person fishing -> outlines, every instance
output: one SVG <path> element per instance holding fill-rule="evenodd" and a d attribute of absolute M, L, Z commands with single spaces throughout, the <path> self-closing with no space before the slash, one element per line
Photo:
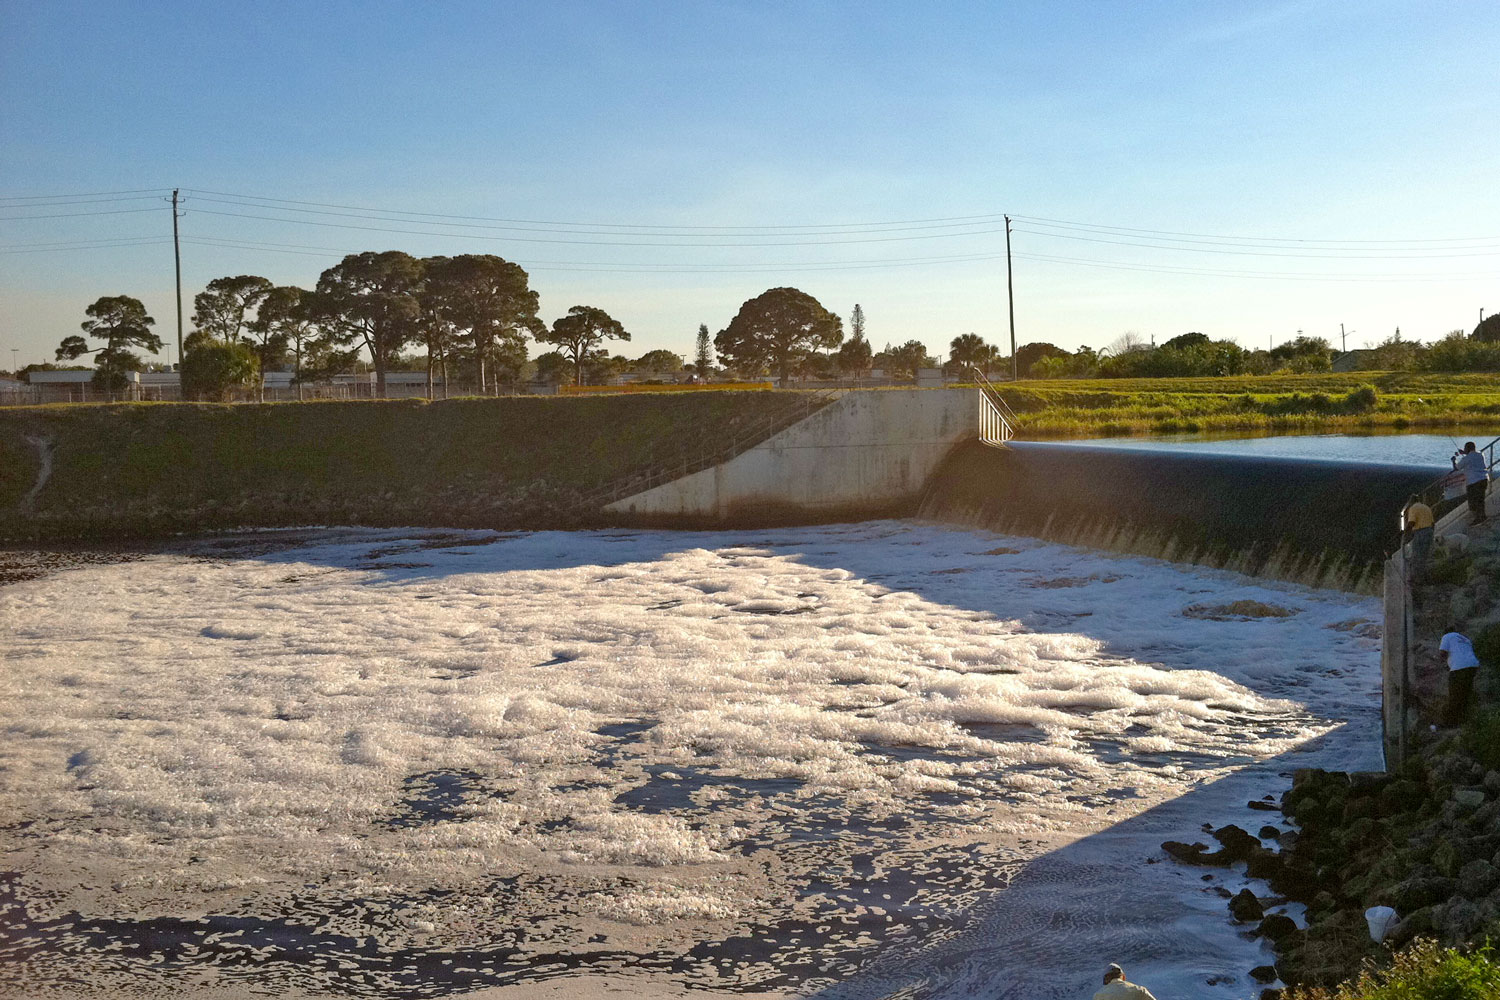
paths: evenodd
<path fill-rule="evenodd" d="M 1476 449 L 1475 441 L 1468 441 L 1451 459 L 1455 470 L 1463 473 L 1466 485 L 1466 497 L 1472 518 L 1470 525 L 1477 525 L 1487 521 L 1485 499 L 1489 483 L 1488 470 L 1484 455 Z"/>
<path fill-rule="evenodd" d="M 1431 551 L 1434 533 L 1434 515 L 1430 506 L 1423 502 L 1419 496 L 1412 494 L 1404 511 L 1404 527 L 1410 542 L 1409 578 L 1413 584 L 1420 582 L 1424 575 Z"/>
<path fill-rule="evenodd" d="M 1103 987 L 1094 994 L 1093 1000 L 1155 1000 L 1154 996 L 1143 986 L 1127 981 L 1121 966 L 1112 963 L 1104 974 Z"/>

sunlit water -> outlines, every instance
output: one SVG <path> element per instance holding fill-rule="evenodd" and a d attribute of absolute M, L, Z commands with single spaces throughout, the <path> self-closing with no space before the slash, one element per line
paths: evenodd
<path fill-rule="evenodd" d="M 1210 455 L 1315 459 L 1325 461 L 1368 463 L 1430 468 L 1435 477 L 1450 470 L 1449 457 L 1469 439 L 1482 446 L 1495 438 L 1493 431 L 1455 436 L 1440 434 L 1375 434 L 1365 435 L 1331 434 L 1227 437 L 1186 434 L 1092 439 L 1071 443 L 1093 446 L 1145 451 L 1159 450 Z M 1049 442 L 1065 447 L 1070 442 Z"/>
<path fill-rule="evenodd" d="M 0 589 L 0 726 L 0 843 L 8 852 L 0 967 L 31 995 L 110 995 L 119 988 L 166 992 L 174 981 L 370 996 L 435 996 L 579 970 L 725 990 L 782 989 L 825 997 L 1083 996 L 1115 960 L 1162 997 L 1257 997 L 1246 971 L 1270 956 L 1229 922 L 1223 897 L 1244 880 L 1163 862 L 1160 840 L 1201 838 L 1200 824 L 1279 822 L 1245 803 L 1280 795 L 1294 766 L 1378 767 L 1378 607 L 1364 599 L 983 533 L 899 521 L 766 532 L 539 533 L 332 531 L 286 551 L 259 535 L 227 543 L 221 557 L 162 555 L 127 564 L 86 567 Z M 1270 618 L 1220 614 L 1212 608 L 1243 599 L 1281 608 Z"/>

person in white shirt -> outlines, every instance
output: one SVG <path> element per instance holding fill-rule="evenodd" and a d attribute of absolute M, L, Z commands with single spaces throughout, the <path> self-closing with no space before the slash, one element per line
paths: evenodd
<path fill-rule="evenodd" d="M 1112 963 L 1104 973 L 1103 988 L 1095 993 L 1093 1000 L 1156 1000 L 1145 987 L 1127 981 L 1121 967 Z"/>
<path fill-rule="evenodd" d="M 1464 473 L 1466 484 L 1466 496 L 1470 512 L 1472 516 L 1471 524 L 1479 524 L 1486 521 L 1485 497 L 1488 487 L 1488 470 L 1483 453 L 1477 451 L 1474 441 L 1465 442 L 1464 448 L 1454 456 L 1454 468 Z"/>
<path fill-rule="evenodd" d="M 1439 649 L 1446 659 L 1448 670 L 1448 701 L 1444 719 L 1445 725 L 1456 726 L 1462 723 L 1467 712 L 1479 664 L 1470 639 L 1451 628 L 1441 639 Z"/>

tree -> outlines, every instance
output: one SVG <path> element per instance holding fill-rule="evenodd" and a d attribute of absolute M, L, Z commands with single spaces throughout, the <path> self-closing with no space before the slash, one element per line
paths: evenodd
<path fill-rule="evenodd" d="M 996 362 L 999 352 L 994 346 L 988 344 L 980 337 L 973 333 L 966 333 L 954 338 L 950 343 L 950 368 L 959 371 L 975 368 L 986 370 Z"/>
<path fill-rule="evenodd" d="M 894 348 L 888 346 L 873 359 L 875 366 L 887 370 L 891 375 L 901 377 L 915 377 L 919 368 L 937 367 L 936 359 L 930 357 L 924 344 L 916 340 L 912 340 Z"/>
<path fill-rule="evenodd" d="M 1490 343 L 1500 342 L 1500 314 L 1493 314 L 1483 319 L 1475 328 L 1470 335 L 1471 339 L 1481 342 Z"/>
<path fill-rule="evenodd" d="M 1035 362 L 1045 357 L 1068 356 L 1069 352 L 1053 344 L 1046 342 L 1035 342 L 1022 345 L 1016 350 L 1016 366 L 1019 377 L 1028 377 Z"/>
<path fill-rule="evenodd" d="M 180 367 L 183 393 L 190 398 L 229 401 L 234 387 L 259 383 L 260 370 L 257 356 L 251 346 L 241 341 L 218 340 L 199 328 L 184 342 L 184 353 Z"/>
<path fill-rule="evenodd" d="M 95 353 L 95 374 L 92 381 L 95 386 L 107 392 L 121 392 L 129 385 L 126 373 L 139 369 L 142 360 L 129 349 L 135 347 L 155 353 L 161 350 L 163 343 L 160 337 L 150 331 L 155 322 L 145 311 L 143 303 L 130 296 L 107 296 L 98 299 L 86 309 L 87 320 L 81 324 L 81 329 L 90 336 L 105 340 L 105 346 L 91 350 L 83 337 L 72 335 L 63 340 L 56 352 L 57 360 L 73 360 L 85 354 Z"/>
<path fill-rule="evenodd" d="M 837 347 L 843 340 L 842 321 L 838 316 L 825 309 L 815 298 L 795 288 L 781 287 L 771 289 L 744 303 L 730 324 L 715 336 L 715 346 L 720 356 L 737 369 L 748 372 L 774 367 L 784 386 L 792 371 L 809 352 Z"/>
<path fill-rule="evenodd" d="M 293 360 L 294 379 L 298 388 L 298 399 L 302 398 L 303 388 L 302 381 L 305 357 L 317 350 L 319 336 L 312 293 L 297 286 L 277 286 L 267 292 L 250 327 L 261 343 L 273 347 L 277 357 L 284 357 L 289 350 Z M 257 352 L 261 372 L 267 370 L 271 350 Z"/>
<path fill-rule="evenodd" d="M 683 363 L 681 357 L 673 352 L 663 349 L 657 349 L 646 353 L 630 365 L 632 371 L 639 372 L 680 372 L 683 368 Z"/>
<path fill-rule="evenodd" d="M 1295 373 L 1323 372 L 1331 370 L 1333 349 L 1326 338 L 1299 336 L 1292 340 L 1276 346 L 1268 352 L 1272 361 Z"/>
<path fill-rule="evenodd" d="M 509 382 L 518 379 L 526 361 L 528 335 L 541 341 L 547 330 L 538 316 L 539 295 L 529 287 L 529 274 L 517 264 L 494 255 L 461 255 L 428 259 L 421 295 L 423 310 L 434 318 L 424 334 L 430 337 L 429 358 L 436 344 L 445 360 L 444 335 L 466 346 L 473 360 L 481 394 L 489 390 L 491 374 L 497 391 L 503 374 Z"/>
<path fill-rule="evenodd" d="M 621 324 L 600 308 L 580 305 L 571 308 L 567 314 L 554 322 L 551 330 L 538 336 L 539 340 L 559 346 L 574 365 L 575 384 L 584 384 L 584 368 L 586 362 L 595 361 L 594 355 L 602 352 L 601 344 L 608 339 L 630 341 L 630 335 Z"/>
<path fill-rule="evenodd" d="M 697 334 L 694 368 L 699 377 L 705 377 L 712 372 L 714 365 L 711 336 L 706 324 L 700 324 Z"/>
<path fill-rule="evenodd" d="M 389 359 L 416 335 L 420 308 L 415 294 L 422 277 L 422 266 L 419 261 L 400 251 L 354 253 L 321 274 L 316 291 L 317 317 L 330 343 L 340 345 L 354 345 L 368 351 L 376 374 L 376 394 L 385 397 L 385 377 Z"/>
<path fill-rule="evenodd" d="M 1207 335 L 1200 332 L 1189 332 L 1169 339 L 1162 345 L 1162 349 L 1182 349 L 1187 347 L 1209 343 L 1210 339 Z"/>
<path fill-rule="evenodd" d="M 267 278 L 251 275 L 216 278 L 209 282 L 204 291 L 195 296 L 192 320 L 194 327 L 219 340 L 238 341 L 251 321 L 249 314 L 255 310 L 274 286 Z"/>
<path fill-rule="evenodd" d="M 856 304 L 851 314 L 850 326 L 851 330 L 850 338 L 841 345 L 836 356 L 837 367 L 843 373 L 857 377 L 872 367 L 872 349 L 865 337 L 865 317 L 861 306 Z"/>
<path fill-rule="evenodd" d="M 570 372 L 572 366 L 570 362 L 560 351 L 550 351 L 540 355 L 535 359 L 536 375 L 539 381 L 551 384 L 557 384 L 563 381 Z"/>

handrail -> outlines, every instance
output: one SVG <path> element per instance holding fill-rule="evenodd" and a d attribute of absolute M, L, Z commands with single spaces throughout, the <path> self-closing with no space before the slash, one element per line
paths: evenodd
<path fill-rule="evenodd" d="M 986 401 L 996 411 L 995 415 L 1000 425 L 998 439 L 1002 443 L 1012 438 L 1018 421 L 1015 415 L 998 391 L 981 370 L 975 366 L 970 367 Z M 982 438 L 987 441 L 993 436 L 986 431 L 981 434 Z"/>
<path fill-rule="evenodd" d="M 1416 494 L 1421 501 L 1430 505 L 1435 505 L 1444 499 L 1443 495 L 1444 483 L 1452 473 L 1450 472 L 1436 478 L 1418 490 Z M 1500 437 L 1497 437 L 1475 450 L 1486 455 L 1486 470 L 1492 473 L 1495 471 L 1497 464 L 1496 449 L 1500 442 Z"/>
<path fill-rule="evenodd" d="M 658 460 L 654 454 L 649 455 L 644 467 L 647 471 L 643 476 L 638 473 L 627 473 L 589 497 L 586 502 L 589 506 L 601 508 L 616 501 L 722 463 L 802 420 L 844 395 L 848 391 L 842 388 L 822 388 L 811 392 L 799 392 L 798 403 L 780 412 L 767 415 L 749 426 L 741 429 L 726 443 L 715 446 L 706 438 L 701 439 L 697 449 L 678 450 L 674 455 Z"/>
<path fill-rule="evenodd" d="M 995 404 L 1012 428 L 1019 424 L 1019 420 L 1003 398 L 995 386 L 977 366 L 970 366 L 976 381 L 982 390 Z"/>

